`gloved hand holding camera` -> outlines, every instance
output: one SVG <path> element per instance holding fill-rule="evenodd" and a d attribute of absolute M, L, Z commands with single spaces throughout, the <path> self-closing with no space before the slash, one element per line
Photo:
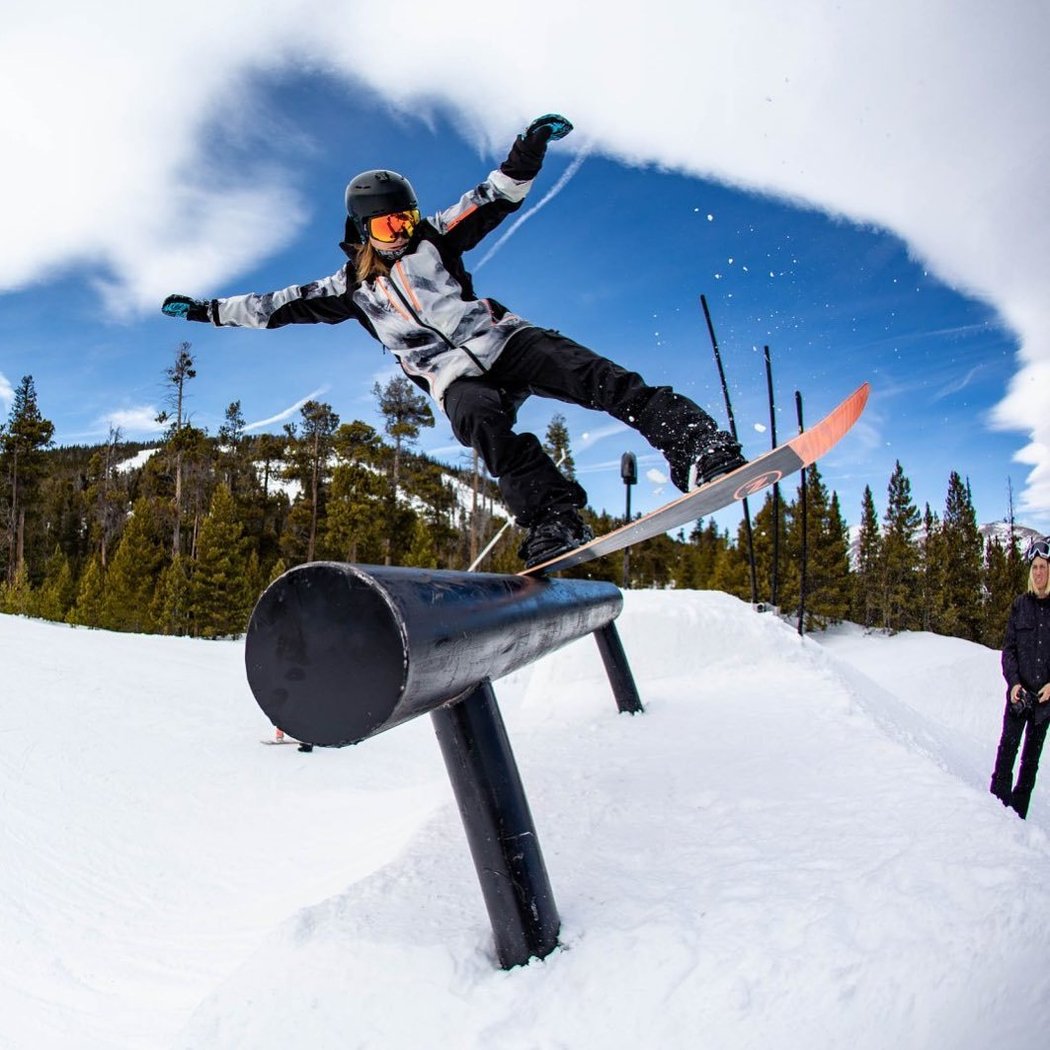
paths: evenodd
<path fill-rule="evenodd" d="M 1016 697 L 1011 696 L 1010 703 L 1011 712 L 1018 717 L 1030 716 L 1032 723 L 1038 725 L 1050 718 L 1050 701 L 1040 702 L 1041 690 L 1026 690 L 1022 685 L 1017 690 Z"/>

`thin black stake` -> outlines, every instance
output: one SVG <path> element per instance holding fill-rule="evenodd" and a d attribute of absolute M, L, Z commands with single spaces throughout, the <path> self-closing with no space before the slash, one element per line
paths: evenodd
<path fill-rule="evenodd" d="M 798 631 L 800 635 L 804 635 L 804 625 L 805 605 L 807 586 L 807 564 L 808 552 L 807 533 L 808 529 L 807 514 L 807 469 L 803 468 L 801 472 L 800 494 L 801 504 L 801 553 Z M 795 396 L 799 433 L 804 431 L 802 399 L 800 392 L 796 390 Z"/>
<path fill-rule="evenodd" d="M 718 341 L 715 333 L 711 316 L 705 295 L 701 294 L 700 299 L 708 329 L 724 396 L 730 431 L 735 441 L 737 437 L 737 431 L 729 392 L 720 352 Z"/>
<path fill-rule="evenodd" d="M 779 483 L 774 483 L 772 490 L 772 508 L 773 512 L 771 590 L 771 603 L 774 608 L 778 605 L 779 532 L 780 500 Z M 770 348 L 765 344 L 764 352 L 770 415 L 771 447 L 776 449 L 777 443 L 774 391 L 771 364 Z"/>
<path fill-rule="evenodd" d="M 729 392 L 718 343 L 705 295 L 701 294 L 700 301 L 706 321 L 712 345 L 724 396 L 730 433 L 735 441 L 739 441 Z M 751 601 L 753 605 L 757 604 L 757 581 L 755 563 L 753 537 L 748 501 L 745 497 L 742 502 L 748 548 L 748 558 L 750 573 Z"/>

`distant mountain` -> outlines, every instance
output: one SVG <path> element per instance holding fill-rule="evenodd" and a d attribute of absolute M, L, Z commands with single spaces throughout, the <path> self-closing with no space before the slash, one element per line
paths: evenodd
<path fill-rule="evenodd" d="M 978 529 L 985 547 L 990 540 L 997 540 L 1005 549 L 1009 543 L 1010 525 L 1005 519 L 979 526 Z M 1034 537 L 1040 537 L 1044 534 L 1039 530 L 1015 523 L 1012 527 L 1019 549 L 1023 552 L 1029 541 Z M 857 564 L 860 529 L 860 525 L 852 525 L 848 527 L 849 545 L 849 555 L 851 568 L 855 569 Z"/>
<path fill-rule="evenodd" d="M 1008 545 L 1010 533 L 1010 523 L 1004 520 L 980 526 L 979 531 L 986 545 L 990 539 L 997 539 L 1004 548 Z M 1036 530 L 1025 526 L 1014 523 L 1013 530 L 1019 546 L 1022 552 L 1032 538 L 1041 538 L 1043 534 L 1040 530 Z"/>

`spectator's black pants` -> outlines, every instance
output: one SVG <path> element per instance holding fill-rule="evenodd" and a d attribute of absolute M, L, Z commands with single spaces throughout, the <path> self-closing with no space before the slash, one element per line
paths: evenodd
<path fill-rule="evenodd" d="M 710 416 L 689 399 L 675 393 L 670 387 L 651 387 L 640 377 L 553 330 L 527 328 L 513 335 L 488 374 L 453 381 L 447 389 L 442 403 L 458 441 L 477 450 L 491 475 L 497 479 L 505 505 L 522 527 L 535 524 L 549 508 L 561 506 L 583 507 L 588 497 L 580 485 L 561 474 L 534 434 L 514 432 L 518 407 L 532 394 L 603 411 L 638 431 L 649 443 L 670 458 L 692 456 L 716 427 Z"/>
<path fill-rule="evenodd" d="M 1002 732 L 991 782 L 990 789 L 1004 804 L 1012 807 L 1022 818 L 1026 817 L 1032 792 L 1035 785 L 1040 756 L 1050 721 L 1034 724 L 1030 715 L 1015 716 L 1007 703 L 1004 715 Z M 1013 769 L 1023 733 L 1024 739 L 1020 769 L 1016 785 L 1013 784 Z"/>

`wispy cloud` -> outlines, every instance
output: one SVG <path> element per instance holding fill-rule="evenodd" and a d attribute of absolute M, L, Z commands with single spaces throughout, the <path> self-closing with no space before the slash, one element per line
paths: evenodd
<path fill-rule="evenodd" d="M 10 405 L 14 397 L 14 391 L 10 382 L 4 374 L 0 372 L 0 401 L 6 405 Z"/>
<path fill-rule="evenodd" d="M 582 151 L 577 154 L 549 192 L 545 195 L 531 208 L 519 217 L 495 243 L 473 268 L 475 272 L 481 269 L 521 227 L 525 223 L 561 192 L 582 165 L 589 151 L 589 147 L 585 147 Z"/>
<path fill-rule="evenodd" d="M 265 419 L 247 424 L 244 428 L 245 432 L 262 429 L 277 423 L 282 423 L 296 414 L 308 401 L 315 400 L 329 390 L 329 385 L 324 385 L 308 394 L 292 405 L 278 413 Z"/>
<path fill-rule="evenodd" d="M 980 372 L 984 369 L 984 365 L 977 365 L 968 370 L 966 374 L 947 384 L 937 391 L 933 396 L 933 400 L 940 400 L 965 389 Z"/>
<path fill-rule="evenodd" d="M 607 438 L 624 434 L 628 429 L 625 423 L 615 421 L 598 427 L 589 428 L 583 432 L 577 444 L 577 448 L 581 451 L 592 447 Z"/>

